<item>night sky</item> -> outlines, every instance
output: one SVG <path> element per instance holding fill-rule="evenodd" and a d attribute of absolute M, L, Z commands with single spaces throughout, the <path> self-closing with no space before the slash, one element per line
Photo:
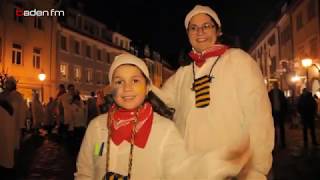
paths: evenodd
<path fill-rule="evenodd" d="M 218 14 L 222 23 L 222 28 L 225 38 L 231 38 L 235 36 L 239 36 L 242 48 L 246 50 L 252 42 L 254 35 L 262 26 L 266 20 L 274 19 L 277 8 L 283 0 L 210 0 L 212 1 L 204 0 L 200 1 L 190 0 L 119 0 L 115 1 L 105 0 L 81 0 L 84 4 L 84 11 L 89 15 L 94 17 L 103 22 L 113 30 L 117 31 L 125 35 L 135 41 L 144 44 L 149 44 L 150 47 L 160 52 L 162 56 L 169 61 L 175 66 L 178 58 L 179 52 L 183 49 L 188 51 L 190 48 L 185 31 L 184 24 L 185 15 L 197 4 L 208 5 L 212 7 Z"/>

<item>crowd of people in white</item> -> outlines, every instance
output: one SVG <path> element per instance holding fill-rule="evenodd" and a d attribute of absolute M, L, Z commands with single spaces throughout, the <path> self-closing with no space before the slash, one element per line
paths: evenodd
<path fill-rule="evenodd" d="M 33 97 L 31 102 L 27 103 L 22 94 L 17 91 L 17 82 L 14 77 L 9 77 L 4 81 L 4 85 L 0 94 L 0 115 L 1 119 L 0 134 L 0 141 L 2 144 L 0 150 L 0 166 L 2 171 L 10 171 L 14 170 L 21 143 L 27 133 L 36 134 L 44 136 L 49 133 L 54 133 L 66 137 L 75 136 L 82 139 L 84 133 L 87 125 L 91 119 L 101 113 L 101 110 L 97 104 L 102 97 L 97 102 L 97 98 L 94 92 L 91 92 L 91 97 L 85 101 L 81 99 L 80 94 L 73 84 L 69 84 L 66 91 L 64 84 L 60 84 L 57 96 L 55 97 L 50 97 L 48 102 L 46 103 L 41 102 L 38 93 L 33 93 Z"/>

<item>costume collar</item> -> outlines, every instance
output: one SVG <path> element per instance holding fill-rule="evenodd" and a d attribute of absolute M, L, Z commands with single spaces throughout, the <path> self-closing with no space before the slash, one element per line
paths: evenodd
<path fill-rule="evenodd" d="M 111 130 L 111 138 L 114 144 L 119 145 L 125 140 L 132 144 L 131 139 L 133 131 L 133 127 L 135 127 L 134 145 L 135 145 L 141 148 L 144 148 L 147 142 L 151 130 L 153 119 L 153 109 L 151 103 L 145 102 L 142 106 L 137 109 L 133 110 L 128 110 L 120 108 L 113 104 L 108 113 L 111 117 L 111 121 L 109 127 L 110 132 Z"/>
<path fill-rule="evenodd" d="M 188 54 L 198 67 L 201 67 L 205 62 L 208 58 L 222 55 L 229 47 L 225 45 L 219 44 L 217 44 L 212 47 L 200 53 L 196 51 L 194 49 Z"/>

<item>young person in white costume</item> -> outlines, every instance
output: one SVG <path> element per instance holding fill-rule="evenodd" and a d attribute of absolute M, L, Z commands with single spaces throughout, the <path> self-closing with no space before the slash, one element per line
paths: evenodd
<path fill-rule="evenodd" d="M 184 141 L 172 121 L 167 119 L 172 113 L 159 99 L 150 92 L 150 87 L 152 84 L 146 64 L 141 59 L 129 54 L 122 54 L 117 56 L 111 65 L 108 77 L 112 87 L 112 101 L 108 113 L 100 115 L 90 122 L 81 146 L 77 162 L 77 171 L 74 178 L 78 180 L 90 179 L 94 180 L 109 179 L 117 179 L 148 180 L 195 179 L 199 180 L 203 179 L 222 180 L 236 175 L 241 169 L 242 165 L 246 163 L 250 154 L 248 149 L 249 143 L 248 135 L 244 133 L 238 138 L 239 142 L 234 144 L 229 147 L 206 153 L 201 153 L 191 156 L 186 152 Z"/>

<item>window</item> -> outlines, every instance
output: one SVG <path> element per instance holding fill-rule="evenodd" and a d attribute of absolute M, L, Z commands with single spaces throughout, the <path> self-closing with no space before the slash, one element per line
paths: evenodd
<path fill-rule="evenodd" d="M 99 49 L 97 49 L 97 60 L 101 61 L 101 50 Z"/>
<path fill-rule="evenodd" d="M 97 84 L 102 84 L 103 83 L 102 78 L 102 72 L 101 71 L 97 71 L 96 74 L 96 78 L 97 82 L 96 80 Z"/>
<path fill-rule="evenodd" d="M 120 47 L 124 48 L 124 44 L 123 40 L 120 40 Z"/>
<path fill-rule="evenodd" d="M 81 70 L 80 66 L 75 66 L 74 69 L 74 80 L 76 81 L 80 81 L 81 79 Z"/>
<path fill-rule="evenodd" d="M 93 80 L 93 70 L 92 69 L 88 69 L 87 72 L 86 78 L 86 82 L 92 82 Z"/>
<path fill-rule="evenodd" d="M 34 19 L 34 28 L 41 29 L 39 30 L 43 29 L 42 20 L 40 17 L 35 16 Z"/>
<path fill-rule="evenodd" d="M 106 52 L 106 62 L 110 64 L 111 64 L 111 60 L 110 53 L 108 52 Z"/>
<path fill-rule="evenodd" d="M 33 51 L 33 68 L 39 69 L 40 67 L 40 54 L 41 50 L 38 48 L 34 48 Z"/>
<path fill-rule="evenodd" d="M 74 42 L 74 52 L 79 55 L 80 55 L 80 42 L 76 40 Z"/>
<path fill-rule="evenodd" d="M 89 23 L 89 33 L 92 35 L 97 35 L 98 29 L 98 27 L 92 23 Z"/>
<path fill-rule="evenodd" d="M 112 33 L 106 29 L 103 29 L 101 33 L 103 33 L 101 35 L 104 41 L 105 40 L 111 42 L 112 42 L 112 34 L 111 36 Z"/>
<path fill-rule="evenodd" d="M 268 43 L 271 47 L 272 46 L 274 45 L 276 41 L 275 38 L 275 34 L 274 34 L 268 39 Z"/>
<path fill-rule="evenodd" d="M 61 49 L 67 51 L 67 38 L 65 36 L 61 35 L 60 40 L 60 45 Z"/>
<path fill-rule="evenodd" d="M 302 13 L 301 12 L 297 15 L 296 20 L 296 30 L 298 30 L 302 28 L 303 24 Z"/>
<path fill-rule="evenodd" d="M 89 31 L 89 27 L 90 25 L 88 21 L 85 21 L 84 24 L 84 30 L 88 32 Z"/>
<path fill-rule="evenodd" d="M 92 58 L 91 57 L 91 46 L 90 45 L 86 45 L 86 57 Z"/>
<path fill-rule="evenodd" d="M 80 30 L 82 27 L 82 17 L 79 15 L 77 15 L 77 26 Z"/>
<path fill-rule="evenodd" d="M 12 64 L 14 64 L 21 65 L 22 63 L 22 46 L 19 44 L 15 44 L 14 42 L 12 49 L 13 47 L 12 52 Z"/>
<path fill-rule="evenodd" d="M 316 12 L 316 1 L 314 0 L 309 0 L 307 10 L 308 8 L 307 14 L 308 12 L 308 20 L 311 20 L 314 16 L 315 18 Z"/>
<path fill-rule="evenodd" d="M 290 40 L 291 33 L 290 28 L 290 26 L 286 26 L 286 27 L 281 33 L 281 44 L 285 44 L 286 42 Z"/>
<path fill-rule="evenodd" d="M 119 41 L 117 36 L 116 38 L 115 36 L 115 44 L 118 45 L 118 41 Z"/>
<path fill-rule="evenodd" d="M 21 8 L 19 8 L 15 7 L 14 10 L 13 14 L 14 20 L 14 21 L 19 23 L 23 23 L 23 15 L 22 17 L 23 13 L 23 12 Z"/>
<path fill-rule="evenodd" d="M 68 65 L 66 64 L 61 64 L 60 67 L 60 72 L 61 78 L 62 80 L 66 80 L 68 77 Z"/>

